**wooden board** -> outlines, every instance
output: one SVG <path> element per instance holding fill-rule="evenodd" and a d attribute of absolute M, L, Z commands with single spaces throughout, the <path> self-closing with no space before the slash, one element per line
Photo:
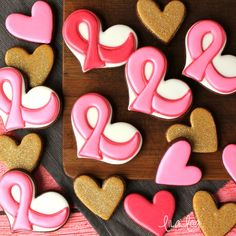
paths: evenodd
<path fill-rule="evenodd" d="M 168 127 L 176 123 L 182 123 L 189 124 L 189 112 L 182 118 L 175 121 L 164 121 L 148 115 L 134 112 L 127 111 L 128 101 L 128 92 L 124 72 L 124 67 L 109 69 L 99 69 L 90 71 L 86 73 L 82 73 L 80 64 L 64 44 L 64 79 L 63 83 L 65 103 L 63 126 L 64 133 L 63 156 L 63 162 L 65 171 L 67 175 L 73 178 L 81 174 L 90 174 L 102 178 L 115 174 L 122 175 L 130 179 L 154 179 L 158 164 L 168 145 L 165 137 L 165 133 Z M 139 40 L 139 47 L 148 45 L 158 47 L 166 54 L 168 61 L 168 70 L 166 78 L 180 78 L 187 82 L 192 88 L 194 95 L 193 105 L 191 111 L 195 108 L 200 106 L 209 109 L 212 113 L 215 119 L 217 125 L 219 141 L 219 149 L 217 153 L 201 154 L 192 154 L 190 163 L 201 167 L 204 179 L 228 179 L 229 177 L 222 164 L 221 154 L 224 146 L 230 143 L 236 143 L 236 94 L 225 96 L 217 95 L 209 91 L 190 79 L 180 76 L 185 63 L 185 50 L 184 41 L 186 33 L 190 26 L 195 22 L 199 20 L 208 18 L 216 20 L 222 24 L 226 31 L 228 36 L 228 41 L 224 53 L 236 55 L 236 27 L 235 29 L 236 16 L 235 12 L 236 6 L 236 0 L 195 0 L 183 1 L 187 8 L 187 16 L 182 26 L 175 37 L 169 45 L 164 45 L 151 34 L 140 22 L 136 14 L 136 0 L 64 0 L 64 18 L 74 11 L 83 8 L 91 10 L 102 20 L 103 30 L 115 24 L 125 24 L 131 27 L 137 32 Z M 141 131 L 144 141 L 142 149 L 138 156 L 127 164 L 119 165 L 111 165 L 92 160 L 82 159 L 78 159 L 76 155 L 76 145 L 70 118 L 72 106 L 79 97 L 88 92 L 97 92 L 108 98 L 114 109 L 113 122 L 123 121 L 131 123 Z M 158 0 L 162 7 L 169 1 L 164 0 Z"/>

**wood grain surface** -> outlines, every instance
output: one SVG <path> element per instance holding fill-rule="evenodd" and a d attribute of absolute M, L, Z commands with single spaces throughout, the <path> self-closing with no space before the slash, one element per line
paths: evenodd
<path fill-rule="evenodd" d="M 142 24 L 139 20 L 136 13 L 136 0 L 72 0 L 68 1 L 64 1 L 64 19 L 75 10 L 83 8 L 91 10 L 101 19 L 104 30 L 115 24 L 126 24 L 135 30 L 139 39 L 139 47 L 150 45 L 159 48 L 166 54 L 168 61 L 168 70 L 166 78 L 179 78 L 187 82 L 193 91 L 194 99 L 191 109 L 184 117 L 174 121 L 169 121 L 161 120 L 145 114 L 128 111 L 128 92 L 124 72 L 124 67 L 109 69 L 99 69 L 90 71 L 86 73 L 82 73 L 80 64 L 64 44 L 63 67 L 64 74 L 63 85 L 64 98 L 65 106 L 63 120 L 63 159 L 64 169 L 67 175 L 73 178 L 81 174 L 91 174 L 97 177 L 104 178 L 113 174 L 117 174 L 122 175 L 130 179 L 154 179 L 158 165 L 168 146 L 165 136 L 166 129 L 173 124 L 178 123 L 189 124 L 189 116 L 191 111 L 197 107 L 205 107 L 212 113 L 215 119 L 218 133 L 219 143 L 219 148 L 216 153 L 202 154 L 192 154 L 190 164 L 194 164 L 202 169 L 204 179 L 214 180 L 228 179 L 229 176 L 223 166 L 221 156 L 224 146 L 230 143 L 236 143 L 236 105 L 236 94 L 225 96 L 214 94 L 192 80 L 182 76 L 181 73 L 185 63 L 185 50 L 184 41 L 186 33 L 191 25 L 197 21 L 203 19 L 212 19 L 218 21 L 226 30 L 228 37 L 227 44 L 223 54 L 229 54 L 236 55 L 236 32 L 235 28 L 236 16 L 235 12 L 236 6 L 236 0 L 197 0 L 183 1 L 187 8 L 187 13 L 185 21 L 170 44 L 165 46 L 149 32 Z M 96 92 L 106 97 L 111 103 L 114 111 L 112 123 L 120 121 L 131 123 L 141 131 L 144 141 L 143 146 L 138 156 L 127 164 L 119 165 L 111 165 L 92 160 L 82 159 L 78 159 L 76 153 L 76 145 L 70 119 L 72 106 L 79 97 L 87 92 Z M 158 1 L 163 8 L 168 1 L 166 0 Z"/>

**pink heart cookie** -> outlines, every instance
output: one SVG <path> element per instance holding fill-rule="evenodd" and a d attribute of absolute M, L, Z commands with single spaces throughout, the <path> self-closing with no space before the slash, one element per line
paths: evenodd
<path fill-rule="evenodd" d="M 179 186 L 182 185 L 186 186 L 195 184 L 201 180 L 202 174 L 200 169 L 196 167 L 192 166 L 187 166 L 187 164 L 189 160 L 191 152 L 191 146 L 188 142 L 184 140 L 180 140 L 172 144 L 166 152 L 159 165 L 157 172 L 156 179 L 156 183 L 160 184 L 175 185 Z"/>
<path fill-rule="evenodd" d="M 21 14 L 15 13 L 8 16 L 6 20 L 6 27 L 9 32 L 17 38 L 32 42 L 39 43 L 47 43 L 47 44 L 51 42 L 53 27 L 53 14 L 51 8 L 48 3 L 47 3 L 43 1 L 38 1 L 33 5 L 32 10 L 32 16 L 28 16 Z"/>
<path fill-rule="evenodd" d="M 163 236 L 166 231 L 172 219 L 175 209 L 175 200 L 173 196 L 170 192 L 166 191 L 161 191 L 156 193 L 153 199 L 153 203 L 151 203 L 141 195 L 137 194 L 131 194 L 126 197 L 124 203 L 124 207 L 126 212 L 131 219 L 144 228 L 156 235 Z"/>
<path fill-rule="evenodd" d="M 229 174 L 233 179 L 235 182 L 236 180 L 236 146 L 235 144 L 232 144 L 228 145 L 224 148 L 222 156 L 223 162 L 224 165 Z"/>

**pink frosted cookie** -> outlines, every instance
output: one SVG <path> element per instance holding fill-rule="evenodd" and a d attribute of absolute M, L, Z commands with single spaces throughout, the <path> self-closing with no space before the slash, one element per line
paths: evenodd
<path fill-rule="evenodd" d="M 136 50 L 138 41 L 135 33 L 130 27 L 123 25 L 115 25 L 109 28 L 103 32 L 100 21 L 94 13 L 88 10 L 82 9 L 74 12 L 70 15 L 68 17 L 64 23 L 63 30 L 63 37 L 65 42 L 68 47 L 77 58 L 80 62 L 83 72 L 96 68 L 115 67 L 120 66 L 126 63 L 130 55 Z"/>
<path fill-rule="evenodd" d="M 69 216 L 70 209 L 68 204 L 65 198 L 61 195 L 55 192 L 47 192 L 35 198 L 35 187 L 32 179 L 26 173 L 16 170 L 5 173 L 0 180 L 0 205 L 8 217 L 12 232 L 27 231 L 42 232 L 53 231 L 59 228 L 64 225 L 67 220 Z"/>
<path fill-rule="evenodd" d="M 52 35 L 53 29 L 53 14 L 51 8 L 48 3 L 47 3 L 43 1 L 38 1 L 36 2 L 35 2 L 32 8 L 32 12 L 31 16 L 27 16 L 22 14 L 15 13 L 8 16 L 6 20 L 6 27 L 9 32 L 17 38 L 32 42 L 39 43 L 45 43 L 47 44 L 51 42 Z"/>
<path fill-rule="evenodd" d="M 223 163 L 230 176 L 232 177 L 235 182 L 236 180 L 236 145 L 234 144 L 230 144 L 225 147 L 222 155 Z"/>
<path fill-rule="evenodd" d="M 52 90 L 48 88 L 43 86 L 39 86 L 32 89 L 25 93 L 25 84 L 24 79 L 20 72 L 12 67 L 0 68 L 0 117 L 4 124 L 6 132 L 13 130 L 21 129 L 26 128 L 40 128 L 45 127 L 49 125 L 55 121 L 58 116 L 60 109 L 60 102 L 58 97 L 56 93 Z"/>
<path fill-rule="evenodd" d="M 222 51 L 223 51 L 226 44 L 227 37 L 225 32 L 222 26 L 216 22 L 211 20 L 203 20 L 194 24 L 189 30 L 186 37 L 186 64 L 182 74 L 193 79 L 200 83 L 207 88 L 217 93 L 222 94 L 228 94 L 236 92 L 236 60 L 234 56 L 230 55 L 221 55 Z"/>
<path fill-rule="evenodd" d="M 90 93 L 85 95 L 84 95 L 77 100 L 73 107 L 71 116 L 73 128 L 77 144 L 77 154 L 79 158 L 89 158 L 113 164 L 122 164 L 127 162 L 137 155 L 142 145 L 142 137 L 139 131 L 133 126 L 127 123 L 121 122 L 111 124 L 112 108 L 109 102 L 101 95 L 94 93 Z"/>
<path fill-rule="evenodd" d="M 129 93 L 129 110 L 134 111 L 141 112 L 166 119 L 173 119 L 182 116 L 189 108 L 192 102 L 192 93 L 187 84 L 180 80 L 176 79 L 164 80 L 167 68 L 167 61 L 165 55 L 157 49 L 153 47 L 143 47 L 135 52 L 131 55 L 126 66 L 126 76 Z"/>
<path fill-rule="evenodd" d="M 157 192 L 153 198 L 153 203 L 151 203 L 145 198 L 139 194 L 131 194 L 126 197 L 124 203 L 124 207 L 126 212 L 131 219 L 144 228 L 148 230 L 154 234 L 160 236 L 164 235 L 167 229 L 170 225 L 175 209 L 175 200 L 173 196 L 170 192 L 166 191 Z"/>
<path fill-rule="evenodd" d="M 166 152 L 161 161 L 158 168 L 156 176 L 156 183 L 159 184 L 173 185 L 182 186 L 180 185 L 186 186 L 195 184 L 201 180 L 202 174 L 201 170 L 198 168 L 194 166 L 187 166 L 191 153 L 191 146 L 187 141 L 183 140 L 179 140 L 171 144 L 171 145 Z"/>

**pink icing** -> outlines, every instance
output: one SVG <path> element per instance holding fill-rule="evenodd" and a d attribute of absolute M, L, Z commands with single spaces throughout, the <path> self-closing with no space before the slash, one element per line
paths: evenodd
<path fill-rule="evenodd" d="M 72 112 L 72 120 L 74 128 L 85 140 L 83 147 L 78 151 L 78 157 L 80 156 L 87 157 L 95 159 L 102 160 L 104 155 L 110 159 L 119 160 L 125 160 L 129 159 L 135 155 L 138 151 L 140 147 L 142 138 L 138 130 L 131 139 L 126 142 L 119 143 L 111 140 L 103 134 L 106 127 L 110 121 L 112 113 L 111 107 L 109 103 L 105 98 L 98 94 L 92 93 L 91 94 L 87 94 L 79 98 L 74 105 Z M 97 109 L 98 113 L 98 119 L 94 128 L 90 126 L 87 116 L 88 110 L 93 107 Z"/>
<path fill-rule="evenodd" d="M 77 10 L 70 15 L 66 20 L 63 27 L 63 36 L 66 43 L 76 51 L 84 55 L 86 60 L 82 66 L 83 71 L 87 71 L 96 68 L 100 68 L 105 67 L 105 63 L 119 63 L 126 62 L 131 54 L 136 50 L 136 41 L 135 37 L 133 33 L 131 33 L 125 42 L 121 45 L 116 47 L 112 47 L 105 45 L 100 44 L 100 40 L 99 37 L 101 29 L 101 24 L 99 20 L 95 14 L 90 11 L 86 10 Z M 86 23 L 88 27 L 89 33 L 89 41 L 85 40 L 82 35 L 78 32 L 78 28 L 81 23 Z"/>
<path fill-rule="evenodd" d="M 28 41 L 39 43 L 49 43 L 51 42 L 53 27 L 53 14 L 51 8 L 48 3 L 47 3 L 43 1 L 38 1 L 33 5 L 32 10 L 32 15 L 31 17 L 20 14 L 12 14 L 7 17 L 6 22 L 6 27 L 10 33 L 18 38 Z"/>
<path fill-rule="evenodd" d="M 187 111 L 191 104 L 192 100 L 192 94 L 190 89 L 184 96 L 178 99 L 174 100 L 169 99 L 161 96 L 157 91 L 159 85 L 165 75 L 167 68 L 167 63 L 165 55 L 160 51 L 152 47 L 143 47 L 131 55 L 126 66 L 126 77 L 129 84 L 136 97 L 133 103 L 129 106 L 129 110 L 137 111 L 149 114 L 156 113 L 166 116 L 175 118 L 181 116 Z M 148 62 L 152 62 L 153 69 L 152 73 L 149 79 L 145 77 L 144 69 L 145 71 L 145 66 Z M 176 86 L 176 91 L 178 88 Z"/>
<path fill-rule="evenodd" d="M 33 183 L 31 179 L 28 175 L 23 172 L 15 170 L 16 171 L 11 171 L 4 174 L 0 181 L 0 191 L 1 193 L 0 204 L 4 211 L 12 216 L 14 220 L 12 227 L 13 232 L 25 230 L 25 231 L 29 231 L 33 230 L 32 226 L 34 225 L 40 227 L 52 229 L 57 228 L 64 224 L 68 218 L 69 212 L 69 207 L 65 208 L 53 214 L 46 214 L 32 210 L 30 207 L 34 196 L 34 188 Z M 17 185 L 20 189 L 20 202 L 18 203 L 13 197 L 11 192 L 12 188 Z"/>
<path fill-rule="evenodd" d="M 225 147 L 222 155 L 223 163 L 230 176 L 232 177 L 235 182 L 236 180 L 236 146 L 235 144 L 231 144 Z"/>
<path fill-rule="evenodd" d="M 5 113 L 8 117 L 5 125 L 6 131 L 14 130 L 16 129 L 25 128 L 25 123 L 28 123 L 34 125 L 44 126 L 49 124 L 53 122 L 57 117 L 59 113 L 60 107 L 60 103 L 58 98 L 56 94 L 52 92 L 50 99 L 47 104 L 40 108 L 32 109 L 25 107 L 21 104 L 22 98 L 22 87 L 23 79 L 20 73 L 16 69 L 12 68 L 1 68 L 0 71 L 0 110 Z M 10 83 L 12 91 L 12 100 L 9 100 L 5 93 L 4 94 L 3 85 L 6 82 Z"/>
<path fill-rule="evenodd" d="M 154 234 L 160 236 L 164 235 L 171 221 L 174 214 L 175 208 L 175 200 L 173 196 L 170 192 L 166 191 L 157 192 L 153 198 L 153 203 L 151 203 L 147 200 L 141 195 L 137 194 L 131 194 L 126 197 L 124 203 L 124 207 L 126 212 L 131 219 L 144 228 L 148 230 Z"/>
<path fill-rule="evenodd" d="M 184 140 L 180 140 L 172 144 L 167 151 L 163 157 L 159 165 L 157 172 L 156 179 L 156 183 L 158 184 L 177 185 L 192 185 L 200 181 L 201 179 L 202 174 L 200 169 L 196 167 L 192 166 L 187 166 L 191 153 L 191 146 L 188 142 Z"/>
<path fill-rule="evenodd" d="M 221 51 L 224 47 L 227 38 L 224 30 L 221 25 L 216 22 L 209 20 L 204 20 L 196 23 L 191 27 L 187 35 L 186 42 L 186 46 L 192 60 L 194 61 L 184 69 L 183 74 L 184 75 L 193 79 L 201 83 L 204 79 L 217 91 L 221 93 L 232 93 L 236 91 L 236 77 L 226 77 L 222 75 L 217 71 L 212 63 L 212 61 Z M 205 35 L 210 33 L 213 37 L 213 40 L 210 45 L 207 49 L 203 50 L 203 40 Z"/>

